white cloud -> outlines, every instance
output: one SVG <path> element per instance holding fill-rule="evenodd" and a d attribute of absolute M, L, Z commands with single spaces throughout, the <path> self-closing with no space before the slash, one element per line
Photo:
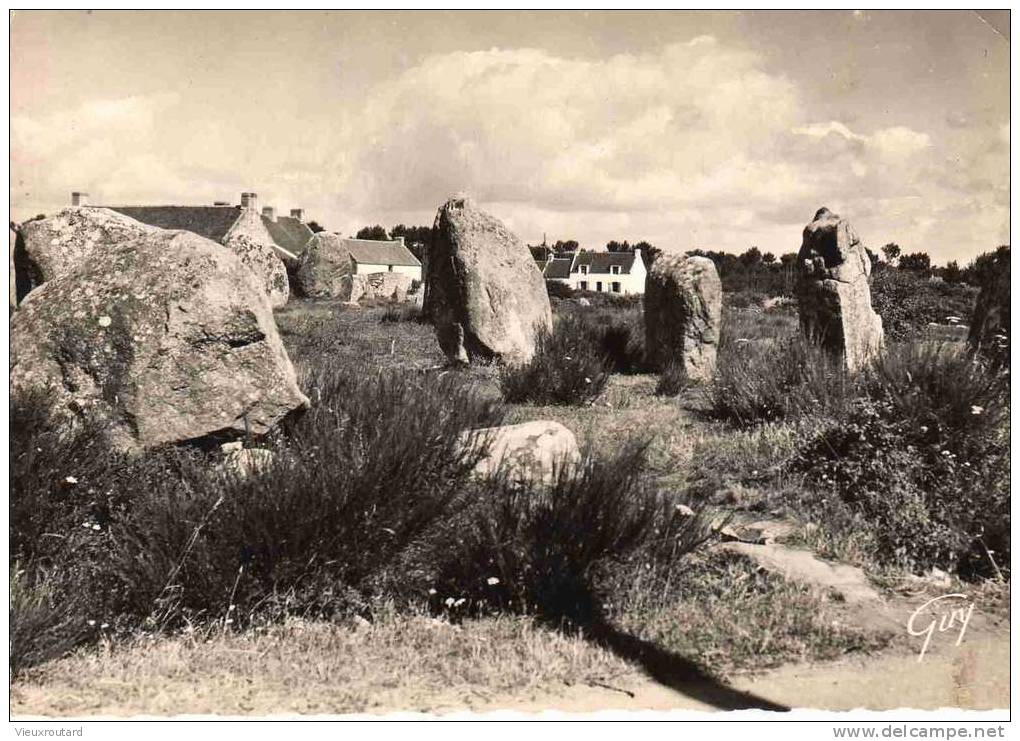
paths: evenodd
<path fill-rule="evenodd" d="M 915 131 L 909 128 L 900 126 L 877 130 L 870 138 L 869 143 L 885 156 L 895 158 L 908 157 L 924 150 L 931 146 L 931 139 L 928 134 Z"/>
<path fill-rule="evenodd" d="M 12 200 L 23 217 L 66 204 L 69 190 L 85 188 L 102 202 L 210 202 L 254 187 L 268 205 L 306 207 L 312 217 L 347 233 L 367 223 L 430 223 L 437 206 L 451 194 L 465 189 L 527 238 L 576 238 L 593 247 L 611 239 L 647 239 L 669 249 L 700 247 L 742 250 L 753 244 L 778 253 L 797 249 L 801 227 L 822 204 L 846 214 L 869 244 L 897 241 L 907 250 L 926 249 L 938 260 L 963 244 L 993 248 L 1009 224 L 1009 124 L 969 118 L 941 131 L 921 132 L 893 120 L 843 122 L 807 114 L 829 109 L 768 68 L 757 55 L 706 36 L 637 54 L 622 54 L 600 59 L 574 58 L 536 49 L 496 49 L 433 55 L 341 103 L 327 116 L 274 110 L 234 112 L 226 106 L 203 107 L 183 92 L 105 100 L 45 114 L 12 117 Z"/>
<path fill-rule="evenodd" d="M 826 123 L 816 123 L 805 126 L 795 127 L 792 130 L 794 134 L 820 139 L 831 135 L 835 135 L 849 141 L 855 141 L 866 142 L 867 138 L 854 133 L 847 126 L 840 122 L 836 121 L 830 121 Z"/>

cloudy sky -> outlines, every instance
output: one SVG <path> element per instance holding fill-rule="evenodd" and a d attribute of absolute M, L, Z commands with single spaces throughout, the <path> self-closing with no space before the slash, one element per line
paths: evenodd
<path fill-rule="evenodd" d="M 648 240 L 666 249 L 797 250 L 804 225 L 823 204 L 848 217 L 872 248 L 894 240 L 907 251 L 926 250 L 936 262 L 968 259 L 1009 240 L 1009 42 L 972 12 L 731 12 L 591 13 L 395 12 L 382 13 L 16 12 L 11 27 L 11 201 L 14 220 L 65 206 L 71 190 L 88 190 L 94 204 L 237 203 L 241 190 L 256 190 L 263 205 L 301 208 L 330 229 L 349 233 L 364 224 L 431 223 L 436 209 L 449 195 L 465 190 L 530 242 L 573 238 L 592 248 L 612 239 Z"/>

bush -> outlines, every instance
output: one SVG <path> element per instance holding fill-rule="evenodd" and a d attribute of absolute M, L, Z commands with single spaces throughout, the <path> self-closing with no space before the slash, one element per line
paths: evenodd
<path fill-rule="evenodd" d="M 800 337 L 790 337 L 780 340 L 753 341 L 724 334 L 721 340 L 716 376 L 709 390 L 710 416 L 742 427 L 792 417 L 805 412 L 824 413 L 838 410 L 852 392 L 853 379 L 842 369 L 841 363 L 829 357 L 825 351 Z"/>
<path fill-rule="evenodd" d="M 87 620 L 88 613 L 67 591 L 56 588 L 51 574 L 45 570 L 33 567 L 31 574 L 13 561 L 10 569 L 9 616 L 9 665 L 11 674 L 15 675 L 32 666 L 63 655 L 85 641 L 91 633 Z"/>
<path fill-rule="evenodd" d="M 218 616 L 238 622 L 260 615 L 296 614 L 323 617 L 363 610 L 390 568 L 438 521 L 446 517 L 472 479 L 473 469 L 484 453 L 484 446 L 465 445 L 464 430 L 500 424 L 501 412 L 470 389 L 455 375 L 402 375 L 344 366 L 321 369 L 312 379 L 309 395 L 318 402 L 272 446 L 276 459 L 251 476 L 236 475 L 196 455 L 175 451 L 166 475 L 152 468 L 138 474 L 141 495 L 112 533 L 118 545 L 113 565 L 131 600 L 119 608 L 138 615 L 153 613 L 158 622 L 172 623 L 184 618 Z"/>
<path fill-rule="evenodd" d="M 574 297 L 575 291 L 567 284 L 557 280 L 546 280 L 545 282 L 548 294 L 550 298 L 559 299 L 569 299 Z"/>
<path fill-rule="evenodd" d="M 904 341 L 921 337 L 929 323 L 947 323 L 949 317 L 957 317 L 965 324 L 969 322 L 977 292 L 968 285 L 930 281 L 925 274 L 909 270 L 887 268 L 873 273 L 871 285 L 873 307 L 882 318 L 886 341 Z"/>
<path fill-rule="evenodd" d="M 25 582 L 24 635 L 36 624 L 46 631 L 45 605 L 74 605 L 78 617 L 91 615 L 127 630 L 145 621 L 153 628 L 214 619 L 239 624 L 291 614 L 326 616 L 362 611 L 437 522 L 447 518 L 473 480 L 473 468 L 484 453 L 484 445 L 466 445 L 466 430 L 500 424 L 502 409 L 479 396 L 459 375 L 385 374 L 359 365 L 336 365 L 313 372 L 306 387 L 316 406 L 263 444 L 273 451 L 273 461 L 247 477 L 223 466 L 220 454 L 185 448 L 153 450 L 127 461 L 105 449 L 99 438 L 81 434 L 82 426 L 51 433 L 32 403 L 13 404 L 11 555 L 61 578 L 46 580 L 42 596 L 35 595 L 36 577 Z M 48 608 L 52 625 L 63 626 L 61 610 Z M 45 645 L 63 645 L 40 634 Z M 77 484 L 67 484 L 69 471 L 77 477 Z"/>
<path fill-rule="evenodd" d="M 996 575 L 997 568 L 1008 573 L 1010 550 L 1008 385 L 1003 377 L 968 359 L 963 352 L 928 346 L 894 346 L 864 374 L 858 395 L 803 452 L 796 467 L 808 472 L 817 486 L 833 491 L 870 525 L 878 560 L 922 571 L 936 566 L 970 576 Z"/>
<path fill-rule="evenodd" d="M 425 324 L 429 322 L 428 318 L 424 313 L 421 307 L 411 304 L 389 304 L 380 316 L 380 321 L 384 323 L 389 323 L 412 322 L 420 324 Z"/>
<path fill-rule="evenodd" d="M 468 512 L 471 523 L 455 525 L 460 543 L 444 562 L 434 579 L 433 607 L 459 610 L 462 614 L 499 610 L 537 614 L 554 621 L 565 619 L 584 625 L 599 621 L 604 596 L 599 589 L 605 567 L 639 554 L 645 561 L 671 565 L 706 539 L 709 531 L 701 517 L 683 517 L 672 502 L 652 490 L 642 475 L 646 464 L 645 445 L 631 442 L 602 460 L 588 455 L 578 471 L 561 470 L 553 485 L 547 487 L 517 484 L 499 476 L 489 480 L 478 498 L 478 505 Z"/>
<path fill-rule="evenodd" d="M 500 388 L 506 402 L 563 405 L 578 405 L 591 402 L 603 391 L 609 379 L 610 361 L 607 354 L 593 336 L 592 327 L 582 316 L 572 313 L 557 318 L 553 331 L 539 336 L 535 354 L 529 362 L 505 366 L 500 372 Z"/>

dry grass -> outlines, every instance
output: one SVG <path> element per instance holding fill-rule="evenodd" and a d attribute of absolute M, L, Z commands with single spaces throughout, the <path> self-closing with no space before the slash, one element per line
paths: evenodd
<path fill-rule="evenodd" d="M 456 625 L 421 616 L 388 617 L 373 625 L 360 628 L 297 621 L 252 633 L 148 639 L 78 654 L 35 669 L 12 688 L 11 713 L 18 715 L 139 715 L 210 714 L 231 715 L 372 713 L 397 710 L 426 711 L 506 705 L 556 693 L 575 683 L 628 684 L 639 676 L 626 663 L 580 639 L 545 630 L 527 618 L 487 618 Z"/>

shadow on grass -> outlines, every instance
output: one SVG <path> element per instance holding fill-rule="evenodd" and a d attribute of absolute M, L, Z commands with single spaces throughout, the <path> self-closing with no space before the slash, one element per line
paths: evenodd
<path fill-rule="evenodd" d="M 655 681 L 681 694 L 722 710 L 758 709 L 785 712 L 791 709 L 750 693 L 731 688 L 708 674 L 695 663 L 679 654 L 664 649 L 649 641 L 624 633 L 604 622 L 584 627 L 584 636 L 598 645 L 611 651 L 619 657 L 640 667 Z"/>

